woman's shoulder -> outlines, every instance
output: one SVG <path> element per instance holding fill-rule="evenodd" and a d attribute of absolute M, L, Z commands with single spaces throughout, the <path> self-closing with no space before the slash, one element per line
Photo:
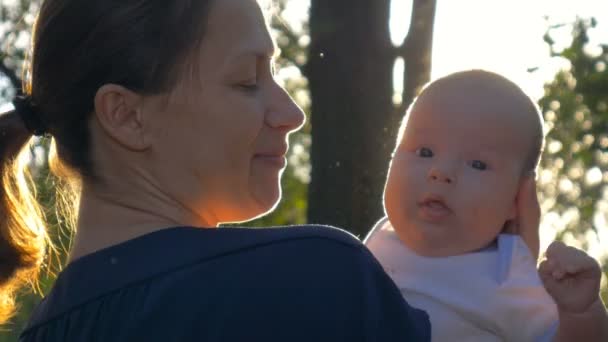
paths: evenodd
<path fill-rule="evenodd" d="M 368 251 L 357 237 L 340 228 L 324 225 L 308 224 L 304 225 L 280 226 L 259 228 L 247 227 L 224 227 L 217 229 L 180 228 L 165 233 L 163 238 L 157 240 L 181 245 L 181 253 L 187 259 L 195 259 L 202 260 L 219 257 L 223 260 L 228 260 L 232 257 L 246 256 L 256 258 L 263 258 L 269 250 L 276 257 L 287 258 L 291 255 L 299 255 L 301 262 L 311 262 L 315 259 L 314 253 L 323 250 L 330 254 L 337 254 L 368 253 Z M 301 259 L 302 254 L 310 257 Z M 296 249 L 301 254 L 294 253 Z"/>
<path fill-rule="evenodd" d="M 222 228 L 223 232 L 217 236 L 216 242 L 220 245 L 224 245 L 223 252 L 224 261 L 237 260 L 240 264 L 243 258 L 250 258 L 259 262 L 270 262 L 276 268 L 285 268 L 284 272 L 290 272 L 289 267 L 299 267 L 302 273 L 308 270 L 314 273 L 322 269 L 330 269 L 338 267 L 344 271 L 358 272 L 364 266 L 361 264 L 373 264 L 375 260 L 367 249 L 357 237 L 346 231 L 333 226 L 309 224 L 305 225 L 282 226 L 262 228 Z"/>
<path fill-rule="evenodd" d="M 231 265 L 241 268 L 247 269 L 247 264 L 253 264 L 248 269 L 258 268 L 260 264 L 276 269 L 287 264 L 306 264 L 321 267 L 330 267 L 337 260 L 348 260 L 347 256 L 365 249 L 357 238 L 343 230 L 334 227 L 318 225 L 293 226 L 262 228 L 225 227 L 217 229 L 206 229 L 191 227 L 177 227 L 160 230 L 93 253 L 76 260 L 68 265 L 60 274 L 53 289 L 47 298 L 47 302 L 53 302 L 52 309 L 42 316 L 49 317 L 73 309 L 91 300 L 126 287 L 154 282 L 160 279 L 172 278 L 172 274 L 188 275 L 188 277 L 205 279 L 211 273 L 216 274 Z M 320 262 L 321 258 L 333 259 L 326 262 Z"/>
<path fill-rule="evenodd" d="M 306 240 L 316 240 L 327 241 L 331 243 L 336 243 L 359 248 L 362 245 L 359 239 L 348 231 L 333 226 L 313 224 L 303 225 L 279 226 L 273 227 L 237 229 L 243 234 L 243 230 L 260 239 L 267 239 L 279 241 Z M 231 230 L 236 228 L 227 228 Z"/>
<path fill-rule="evenodd" d="M 55 318 L 70 316 L 71 321 L 88 319 L 79 312 L 94 310 L 100 319 L 113 322 L 117 331 L 128 331 L 129 327 L 123 324 L 123 316 L 137 317 L 152 336 L 171 339 L 171 332 L 179 331 L 201 337 L 220 328 L 223 334 L 238 334 L 247 332 L 259 335 L 261 340 L 273 340 L 270 336 L 293 336 L 302 321 L 309 321 L 318 327 L 310 331 L 315 337 L 308 340 L 317 340 L 331 331 L 337 334 L 335 340 L 343 340 L 345 331 L 334 326 L 338 316 L 345 320 L 337 326 L 349 326 L 371 322 L 358 330 L 350 330 L 354 337 L 360 334 L 379 333 L 376 329 L 393 333 L 391 329 L 401 327 L 394 334 L 411 333 L 412 327 L 403 327 L 403 318 L 419 323 L 419 317 L 414 317 L 397 290 L 365 247 L 351 234 L 333 227 L 316 225 L 264 228 L 233 228 L 205 229 L 184 227 L 160 231 L 97 253 L 71 265 L 61 275 L 52 292 L 33 318 L 26 335 L 64 322 Z M 393 326 L 382 316 L 386 308 L 400 320 Z M 266 322 L 278 322 L 274 330 L 259 329 Z M 354 322 L 348 313 L 354 313 L 359 323 Z M 174 317 L 169 312 L 181 313 Z M 200 324 L 191 324 L 195 318 Z M 241 329 L 228 329 L 238 325 Z M 423 316 L 420 322 L 427 324 Z"/>
<path fill-rule="evenodd" d="M 356 258 L 352 258 L 353 254 L 363 254 L 365 259 L 369 253 L 359 239 L 351 233 L 339 228 L 326 225 L 309 224 L 305 225 L 282 226 L 262 228 L 248 228 L 232 234 L 239 237 L 240 242 L 248 241 L 254 249 L 261 249 L 259 257 L 263 257 L 263 250 L 269 249 L 276 253 L 281 253 L 288 258 L 290 254 L 303 263 L 314 263 L 314 260 L 325 259 L 324 263 L 328 266 L 333 263 L 330 257 L 341 259 L 340 255 L 344 255 L 345 259 L 351 258 L 349 264 L 357 262 Z"/>
<path fill-rule="evenodd" d="M 284 267 L 286 272 L 290 272 L 289 268 L 297 266 L 303 273 L 306 269 L 314 274 L 323 269 L 331 270 L 338 267 L 342 273 L 351 272 L 357 273 L 371 265 L 375 264 L 376 260 L 358 238 L 345 230 L 331 226 L 310 224 L 304 225 L 247 229 L 236 231 L 229 227 L 225 233 L 230 245 L 229 249 L 234 253 L 234 257 L 238 260 L 242 257 L 250 257 L 258 260 L 273 259 L 272 264 L 276 267 Z"/>

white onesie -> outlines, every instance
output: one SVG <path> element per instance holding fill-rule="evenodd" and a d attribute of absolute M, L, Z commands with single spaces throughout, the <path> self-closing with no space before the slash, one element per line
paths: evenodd
<path fill-rule="evenodd" d="M 430 317 L 432 341 L 550 341 L 556 335 L 558 320 L 556 305 L 545 290 L 537 273 L 536 262 L 524 242 L 518 235 L 499 234 L 496 246 L 477 252 L 454 256 L 436 258 L 419 256 L 405 246 L 399 239 L 386 217 L 377 223 L 364 242 L 400 289 L 403 296 L 412 306 L 426 310 Z"/>

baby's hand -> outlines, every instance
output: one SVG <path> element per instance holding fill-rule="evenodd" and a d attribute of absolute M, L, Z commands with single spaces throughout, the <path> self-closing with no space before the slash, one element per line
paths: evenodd
<path fill-rule="evenodd" d="M 585 313 L 595 302 L 600 301 L 599 292 L 601 277 L 601 270 L 598 262 L 583 251 L 573 247 L 567 246 L 560 242 L 553 242 L 546 251 L 546 259 L 539 265 L 539 275 L 547 291 L 553 298 L 562 313 Z"/>

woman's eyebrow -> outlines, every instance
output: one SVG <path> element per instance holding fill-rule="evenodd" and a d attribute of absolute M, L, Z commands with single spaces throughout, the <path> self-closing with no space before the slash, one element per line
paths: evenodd
<path fill-rule="evenodd" d="M 239 59 L 249 57 L 261 58 L 276 59 L 280 54 L 280 48 L 279 50 L 273 42 L 267 42 L 262 44 L 257 44 L 251 46 L 245 47 L 240 52 L 236 53 L 234 59 Z"/>

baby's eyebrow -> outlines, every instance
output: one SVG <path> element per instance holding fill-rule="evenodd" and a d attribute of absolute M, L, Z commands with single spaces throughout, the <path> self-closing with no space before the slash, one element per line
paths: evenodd
<path fill-rule="evenodd" d="M 486 150 L 496 152 L 500 152 L 504 151 L 506 144 L 504 143 L 487 143 L 485 144 L 481 143 L 483 144 L 478 144 L 478 147 L 483 149 Z"/>
<path fill-rule="evenodd" d="M 493 158 L 504 154 L 504 151 L 496 147 L 490 146 L 477 145 L 473 150 L 478 154 L 480 158 Z"/>

